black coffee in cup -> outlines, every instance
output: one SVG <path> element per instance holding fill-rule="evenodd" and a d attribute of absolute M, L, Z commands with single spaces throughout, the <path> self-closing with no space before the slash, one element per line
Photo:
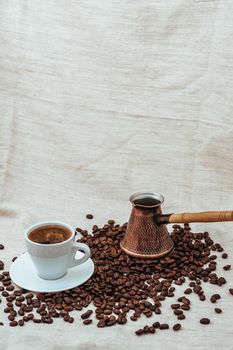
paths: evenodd
<path fill-rule="evenodd" d="M 69 229 L 55 225 L 49 225 L 47 226 L 39 227 L 35 229 L 31 232 L 29 233 L 28 238 L 32 241 L 36 243 L 43 244 L 53 244 L 60 243 L 64 241 L 65 241 L 71 237 L 72 233 Z"/>

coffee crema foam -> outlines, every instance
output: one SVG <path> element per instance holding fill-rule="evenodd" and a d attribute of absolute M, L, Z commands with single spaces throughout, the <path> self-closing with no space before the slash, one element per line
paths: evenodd
<path fill-rule="evenodd" d="M 70 238 L 72 234 L 72 232 L 68 229 L 67 228 L 55 225 L 47 225 L 49 226 L 40 227 L 33 230 L 28 236 L 28 238 L 32 241 L 36 243 L 43 244 L 54 244 L 63 242 Z"/>

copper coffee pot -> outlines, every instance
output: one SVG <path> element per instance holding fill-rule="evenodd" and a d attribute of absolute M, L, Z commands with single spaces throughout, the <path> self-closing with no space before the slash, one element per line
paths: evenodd
<path fill-rule="evenodd" d="M 141 192 L 134 194 L 129 198 L 133 206 L 125 235 L 121 241 L 120 244 L 122 250 L 129 255 L 140 258 L 157 258 L 165 255 L 172 251 L 173 247 L 173 242 L 168 232 L 166 224 L 171 223 L 209 222 L 226 221 L 233 221 L 233 211 L 213 211 L 194 213 L 162 214 L 161 205 L 165 199 L 160 193 L 152 192 Z"/>

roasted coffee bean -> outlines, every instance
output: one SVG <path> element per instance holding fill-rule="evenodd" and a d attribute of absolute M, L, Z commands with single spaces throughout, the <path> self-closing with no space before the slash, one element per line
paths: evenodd
<path fill-rule="evenodd" d="M 15 316 L 10 314 L 8 317 L 8 318 L 10 321 L 14 321 L 15 320 Z"/>
<path fill-rule="evenodd" d="M 24 320 L 22 319 L 21 318 L 18 322 L 18 324 L 20 327 L 24 326 Z"/>
<path fill-rule="evenodd" d="M 2 322 L 0 322 L 0 326 L 3 326 L 5 324 Z"/>
<path fill-rule="evenodd" d="M 147 325 L 145 326 L 144 326 L 143 330 L 144 334 L 150 333 L 149 332 L 149 326 Z"/>
<path fill-rule="evenodd" d="M 84 320 L 90 317 L 93 312 L 93 310 L 89 310 L 87 311 L 81 315 L 81 318 Z"/>
<path fill-rule="evenodd" d="M 92 228 L 93 233 L 96 233 L 94 232 L 98 231 L 98 226 L 96 225 L 95 224 Z"/>
<path fill-rule="evenodd" d="M 47 324 L 49 324 L 53 323 L 53 319 L 51 318 L 47 318 L 46 321 Z"/>
<path fill-rule="evenodd" d="M 213 260 L 217 259 L 217 255 L 212 255 L 208 258 L 211 260 Z"/>
<path fill-rule="evenodd" d="M 130 316 L 130 319 L 133 321 L 137 321 L 138 318 L 134 316 Z"/>
<path fill-rule="evenodd" d="M 9 284 L 6 288 L 7 291 L 13 291 L 14 290 L 14 286 L 10 284 L 10 286 Z"/>
<path fill-rule="evenodd" d="M 22 305 L 22 302 L 17 300 L 16 299 L 15 305 L 19 307 Z"/>
<path fill-rule="evenodd" d="M 18 315 L 23 316 L 25 315 L 25 313 L 23 309 L 19 309 L 18 311 Z"/>
<path fill-rule="evenodd" d="M 2 244 L 0 244 L 0 250 L 3 250 L 4 249 L 4 245 Z"/>
<path fill-rule="evenodd" d="M 13 309 L 10 311 L 10 315 L 16 317 L 17 316 L 17 312 Z"/>
<path fill-rule="evenodd" d="M 182 320 L 185 319 L 185 315 L 183 314 L 179 315 L 177 317 L 178 320 Z"/>
<path fill-rule="evenodd" d="M 176 316 L 183 314 L 183 311 L 179 309 L 177 309 L 173 311 L 175 315 L 178 315 Z"/>
<path fill-rule="evenodd" d="M 203 292 L 201 292 L 202 288 L 202 287 L 198 285 L 194 285 L 196 286 L 193 288 L 194 293 L 195 293 L 199 295 Z"/>
<path fill-rule="evenodd" d="M 42 321 L 42 320 L 37 318 L 33 318 L 33 322 L 36 323 L 41 323 Z"/>
<path fill-rule="evenodd" d="M 119 324 L 123 324 L 127 323 L 127 318 L 123 316 L 124 317 L 120 316 L 117 318 L 117 323 Z"/>
<path fill-rule="evenodd" d="M 209 268 L 211 271 L 215 271 L 216 269 L 216 263 L 217 262 L 214 261 L 210 262 L 209 267 Z"/>
<path fill-rule="evenodd" d="M 116 324 L 117 323 L 116 319 L 111 319 L 107 320 L 106 326 L 109 327 L 110 327 Z"/>
<path fill-rule="evenodd" d="M 179 229 L 180 227 L 181 226 L 177 224 L 173 224 L 172 227 L 174 229 Z"/>
<path fill-rule="evenodd" d="M 200 323 L 206 325 L 210 323 L 210 319 L 206 318 L 202 318 L 201 320 L 200 318 Z"/>
<path fill-rule="evenodd" d="M 210 299 L 210 300 L 212 303 L 216 303 L 217 300 L 213 294 Z"/>
<path fill-rule="evenodd" d="M 173 309 L 179 309 L 180 308 L 180 304 L 172 304 L 171 307 Z"/>
<path fill-rule="evenodd" d="M 105 321 L 104 320 L 100 320 L 97 324 L 97 327 L 101 328 L 105 327 Z"/>
<path fill-rule="evenodd" d="M 83 231 L 81 228 L 78 227 L 74 230 L 80 233 Z"/>
<path fill-rule="evenodd" d="M 169 329 L 169 325 L 167 324 L 160 324 L 159 329 L 162 330 Z"/>
<path fill-rule="evenodd" d="M 205 240 L 206 244 L 209 246 L 213 245 L 214 242 L 213 241 L 210 237 L 206 237 Z"/>
<path fill-rule="evenodd" d="M 16 299 L 16 301 L 22 302 L 26 299 L 25 298 L 22 294 L 20 297 L 19 295 Z"/>
<path fill-rule="evenodd" d="M 84 325 L 88 325 L 92 323 L 92 320 L 91 319 L 87 319 L 83 321 L 83 323 Z"/>
<path fill-rule="evenodd" d="M 140 336 L 144 334 L 144 333 L 143 329 L 137 329 L 139 330 L 135 331 L 135 334 L 138 336 Z"/>
<path fill-rule="evenodd" d="M 107 309 L 102 312 L 106 315 L 111 315 L 112 313 L 112 311 L 108 309 Z M 88 315 L 88 317 L 89 317 L 89 316 Z"/>
<path fill-rule="evenodd" d="M 14 320 L 12 321 L 8 324 L 12 327 L 14 327 L 18 325 L 18 322 Z"/>
<path fill-rule="evenodd" d="M 233 294 L 233 288 L 230 288 L 229 291 L 232 296 Z"/>
<path fill-rule="evenodd" d="M 11 281 L 9 280 L 3 280 L 2 283 L 4 286 L 5 287 L 6 287 L 10 285 L 11 285 Z"/>
<path fill-rule="evenodd" d="M 222 313 L 222 310 L 219 308 L 215 308 L 215 310 L 214 308 L 215 312 L 219 314 L 220 313 Z"/>
<path fill-rule="evenodd" d="M 149 333 L 154 334 L 156 331 L 154 327 L 152 326 L 150 326 L 149 329 Z"/>
<path fill-rule="evenodd" d="M 21 296 L 22 295 L 22 291 L 20 290 L 15 290 L 14 293 L 15 296 Z"/>
<path fill-rule="evenodd" d="M 222 256 L 223 260 L 224 259 L 228 258 L 228 254 L 227 253 L 223 253 Z"/>
<path fill-rule="evenodd" d="M 218 285 L 220 286 L 226 283 L 226 281 L 224 277 L 220 277 L 217 282 Z"/>
<path fill-rule="evenodd" d="M 182 305 L 181 304 L 181 309 L 186 311 L 190 310 L 190 306 L 188 305 L 184 305 L 186 304 Z"/>
<path fill-rule="evenodd" d="M 187 288 L 184 292 L 184 294 L 188 294 L 192 293 L 192 289 L 191 288 Z"/>
<path fill-rule="evenodd" d="M 4 309 L 5 314 L 6 313 L 10 313 L 10 312 L 12 309 L 12 307 L 8 307 Z"/>
<path fill-rule="evenodd" d="M 221 296 L 218 294 L 213 294 L 213 297 L 217 300 L 221 299 Z"/>
<path fill-rule="evenodd" d="M 231 269 L 231 265 L 228 264 L 228 265 L 223 266 L 223 268 L 226 272 L 227 271 Z"/>
<path fill-rule="evenodd" d="M 96 318 L 99 320 L 104 319 L 105 316 L 102 314 L 96 314 Z"/>
<path fill-rule="evenodd" d="M 86 217 L 88 219 L 93 219 L 93 215 L 91 214 L 87 214 Z"/>
<path fill-rule="evenodd" d="M 160 322 L 156 321 L 158 322 L 154 322 L 153 325 L 154 328 L 159 328 L 160 326 Z"/>
<path fill-rule="evenodd" d="M 174 331 L 177 331 L 181 329 L 181 324 L 178 323 L 174 325 L 173 328 Z"/>

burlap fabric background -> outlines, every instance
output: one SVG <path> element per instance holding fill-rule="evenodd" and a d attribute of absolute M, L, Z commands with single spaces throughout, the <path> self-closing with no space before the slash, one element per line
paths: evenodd
<path fill-rule="evenodd" d="M 55 218 L 89 229 L 93 223 L 104 224 L 109 217 L 121 223 L 126 221 L 130 212 L 128 197 L 131 193 L 141 190 L 157 190 L 165 195 L 164 212 L 191 211 L 213 209 L 233 209 L 232 177 L 233 169 L 233 101 L 232 97 L 233 85 L 233 2 L 225 0 L 200 1 L 196 0 L 148 1 L 91 0 L 51 1 L 1 0 L 0 8 L 0 240 L 6 247 L 0 256 L 6 263 L 6 269 L 10 266 L 12 257 L 24 252 L 23 230 L 30 224 L 43 219 Z M 221 289 L 223 314 L 214 316 L 213 306 L 208 302 L 200 303 L 195 296 L 191 296 L 193 307 L 186 320 L 182 332 L 164 331 L 153 336 L 135 337 L 134 331 L 147 323 L 146 319 L 109 329 L 98 329 L 94 326 L 82 327 L 79 314 L 72 326 L 58 320 L 51 326 L 29 324 L 23 328 L 12 329 L 7 326 L 0 328 L 0 349 L 46 349 L 50 350 L 129 349 L 171 348 L 176 349 L 233 349 L 232 337 L 233 299 L 226 296 L 228 288 L 233 285 L 233 275 L 231 271 L 222 275 L 228 276 L 228 285 Z M 230 254 L 229 262 L 233 262 L 233 223 L 192 225 L 194 229 L 209 230 L 215 239 L 222 243 Z M 169 307 L 165 302 L 160 320 L 173 324 L 175 319 Z M 212 324 L 206 327 L 199 325 L 199 318 L 210 316 Z M 96 216 L 91 223 L 84 218 L 89 211 Z M 0 305 L 0 321 L 7 323 L 2 305 Z M 211 295 L 211 289 L 206 285 L 206 294 Z"/>

